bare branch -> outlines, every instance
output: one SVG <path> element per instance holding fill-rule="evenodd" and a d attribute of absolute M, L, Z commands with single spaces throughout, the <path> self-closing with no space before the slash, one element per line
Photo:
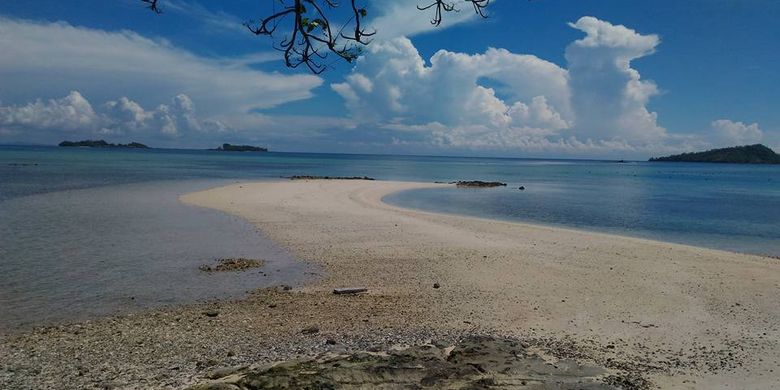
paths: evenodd
<path fill-rule="evenodd" d="M 330 52 L 349 63 L 360 57 L 364 46 L 369 44 L 377 32 L 363 28 L 363 21 L 368 15 L 367 9 L 358 4 L 362 0 L 350 0 L 350 18 L 339 27 L 332 25 L 328 12 L 341 6 L 336 0 L 270 0 L 274 6 L 272 14 L 256 21 L 249 21 L 243 24 L 254 34 L 267 36 L 273 39 L 273 47 L 282 52 L 287 67 L 294 68 L 304 65 L 313 73 L 320 74 L 330 66 L 324 62 Z M 427 0 L 432 2 L 426 5 L 418 5 L 417 9 L 424 11 L 433 9 L 434 13 L 431 23 L 435 26 L 439 26 L 445 13 L 459 10 L 454 3 L 446 0 Z M 472 4 L 475 12 L 483 18 L 487 17 L 485 10 L 491 0 L 463 0 Z M 153 12 L 160 14 L 161 10 L 158 5 L 159 0 L 142 0 Z M 287 25 L 280 33 L 279 26 Z M 281 4 L 281 9 L 277 11 L 276 4 Z"/>
<path fill-rule="evenodd" d="M 158 6 L 158 0 L 140 0 L 143 2 L 149 4 L 147 8 L 158 14 L 162 13 L 161 9 Z"/>

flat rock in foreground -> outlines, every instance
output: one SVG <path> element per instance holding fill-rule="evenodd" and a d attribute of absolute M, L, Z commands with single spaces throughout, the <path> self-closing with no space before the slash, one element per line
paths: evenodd
<path fill-rule="evenodd" d="M 612 371 L 602 367 L 572 359 L 545 359 L 518 340 L 487 337 L 471 337 L 452 347 L 426 345 L 379 353 L 362 352 L 337 355 L 332 354 L 309 360 L 295 360 L 259 367 L 223 371 L 225 376 L 220 378 L 210 375 L 213 380 L 188 388 L 192 390 L 240 389 L 297 389 L 302 388 L 335 389 L 414 388 L 428 387 L 433 388 L 481 389 L 514 388 L 543 389 L 579 389 L 586 390 L 609 389 L 647 389 L 647 383 L 639 377 L 629 373 Z"/>

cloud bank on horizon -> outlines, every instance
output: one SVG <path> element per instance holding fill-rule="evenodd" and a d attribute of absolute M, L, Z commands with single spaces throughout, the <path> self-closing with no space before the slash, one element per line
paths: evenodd
<path fill-rule="evenodd" d="M 565 48 L 566 67 L 534 56 L 492 48 L 478 55 L 440 50 L 426 62 L 407 36 L 427 31 L 422 23 L 397 23 L 399 15 L 411 9 L 394 3 L 374 22 L 385 27 L 386 39 L 376 40 L 344 79 L 328 83 L 342 100 L 349 117 L 269 114 L 262 111 L 300 100 L 317 105 L 317 91 L 326 81 L 314 75 L 282 74 L 258 70 L 255 65 L 269 57 L 213 58 L 196 55 L 162 40 L 153 40 L 129 31 L 112 32 L 60 23 L 47 23 L 0 18 L 0 64 L 0 143 L 18 142 L 53 143 L 65 138 L 115 137 L 171 146 L 204 146 L 223 140 L 288 144 L 307 142 L 358 151 L 364 146 L 399 152 L 572 156 L 646 155 L 766 141 L 769 135 L 758 126 L 714 117 L 707 135 L 690 135 L 669 131 L 658 123 L 658 114 L 648 109 L 649 100 L 659 95 L 659 88 L 631 66 L 631 61 L 653 54 L 661 41 L 657 35 L 647 35 L 587 15 L 568 25 L 584 34 Z M 474 17 L 463 11 L 453 23 L 462 23 Z M 426 16 L 415 12 L 415 17 L 429 26 Z"/>

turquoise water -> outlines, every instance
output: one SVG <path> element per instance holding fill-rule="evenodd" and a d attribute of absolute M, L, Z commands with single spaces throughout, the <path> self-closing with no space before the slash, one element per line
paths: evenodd
<path fill-rule="evenodd" d="M 443 212 L 594 230 L 757 254 L 780 255 L 780 166 L 513 159 L 282 153 L 231 153 L 185 150 L 109 150 L 74 148 L 0 146 L 0 265 L 0 330 L 166 304 L 236 296 L 252 288 L 299 281 L 303 274 L 317 272 L 295 261 L 245 222 L 217 212 L 183 205 L 176 201 L 178 194 L 240 180 L 269 180 L 292 175 L 371 176 L 378 179 L 419 181 L 496 180 L 510 183 L 503 189 L 424 189 L 390 195 L 384 200 L 401 206 Z M 234 256 L 269 258 L 268 272 L 217 276 L 200 274 L 196 267 L 219 257 Z"/>

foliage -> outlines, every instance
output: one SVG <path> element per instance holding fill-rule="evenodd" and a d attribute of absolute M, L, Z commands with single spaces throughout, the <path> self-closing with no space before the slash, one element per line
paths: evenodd
<path fill-rule="evenodd" d="M 773 150 L 761 144 L 739 146 L 719 149 L 715 149 L 703 152 L 688 153 L 656 158 L 651 158 L 650 161 L 657 161 L 666 162 L 670 161 L 681 162 L 704 162 L 727 163 L 745 163 L 768 164 L 780 164 L 780 155 L 776 154 Z"/>

